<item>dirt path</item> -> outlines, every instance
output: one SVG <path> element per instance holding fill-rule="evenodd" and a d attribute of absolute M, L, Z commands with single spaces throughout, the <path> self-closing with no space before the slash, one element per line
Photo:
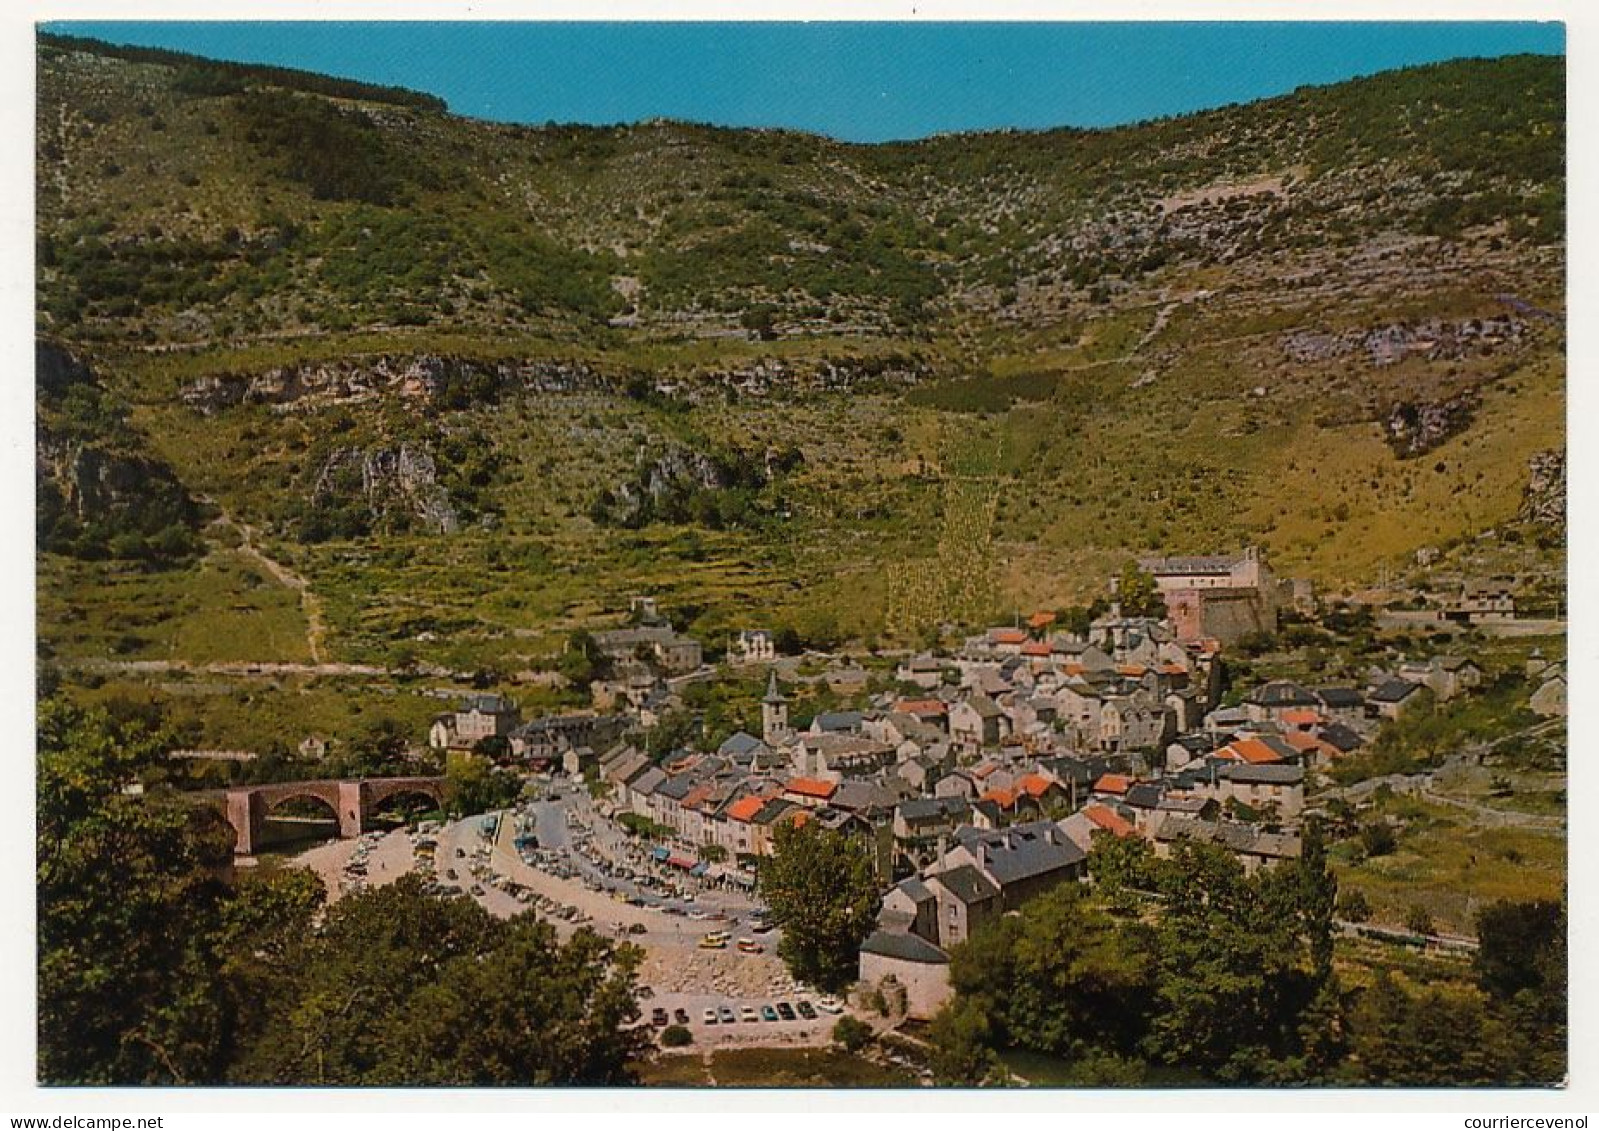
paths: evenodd
<path fill-rule="evenodd" d="M 239 536 L 238 552 L 253 561 L 280 584 L 296 593 L 300 602 L 307 626 L 306 642 L 312 668 L 321 668 L 323 664 L 323 643 L 326 631 L 321 602 L 305 579 L 267 554 L 256 545 L 257 532 L 251 525 L 230 516 L 213 497 L 198 494 L 199 501 L 216 509 L 217 517 L 212 520 L 211 526 L 232 528 Z M 340 674 L 334 672 L 318 674 Z"/>
<path fill-rule="evenodd" d="M 278 582 L 297 593 L 307 624 L 307 647 L 313 666 L 323 663 L 322 645 L 325 635 L 325 625 L 320 601 L 305 579 L 266 554 L 255 545 L 255 530 L 249 524 L 232 520 L 223 515 L 216 522 L 233 526 L 241 535 L 240 552 L 255 561 Z"/>

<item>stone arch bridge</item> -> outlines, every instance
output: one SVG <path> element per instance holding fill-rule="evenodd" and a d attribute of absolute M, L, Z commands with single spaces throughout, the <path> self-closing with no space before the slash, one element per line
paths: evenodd
<path fill-rule="evenodd" d="M 445 801 L 445 777 L 396 777 L 352 780 L 320 780 L 262 784 L 207 792 L 202 799 L 221 808 L 236 834 L 235 855 L 250 855 L 254 853 L 264 823 L 276 809 L 293 800 L 311 799 L 323 803 L 336 815 L 341 840 L 360 836 L 379 805 L 401 794 L 414 794 L 427 797 L 442 807 Z"/>

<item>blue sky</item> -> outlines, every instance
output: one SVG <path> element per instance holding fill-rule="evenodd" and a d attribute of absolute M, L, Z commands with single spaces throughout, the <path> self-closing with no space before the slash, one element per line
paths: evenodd
<path fill-rule="evenodd" d="M 46 25 L 50 30 L 244 61 L 265 62 L 424 90 L 444 97 L 456 113 L 502 121 L 608 123 L 667 117 L 737 126 L 780 126 L 868 142 L 978 129 L 1112 125 L 1244 101 L 1408 65 L 1461 57 L 1564 52 L 1562 25 L 1526 23 L 989 24 L 969 23 L 223 23 L 74 21 Z"/>

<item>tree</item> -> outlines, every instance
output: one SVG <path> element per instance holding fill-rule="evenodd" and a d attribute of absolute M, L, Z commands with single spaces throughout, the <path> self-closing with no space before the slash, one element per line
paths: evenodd
<path fill-rule="evenodd" d="M 607 678 L 610 668 L 609 659 L 600 649 L 592 634 L 580 629 L 571 634 L 557 664 L 558 672 L 574 687 L 584 691 L 594 680 Z"/>
<path fill-rule="evenodd" d="M 881 902 L 879 885 L 869 850 L 859 839 L 819 827 L 813 820 L 779 825 L 774 834 L 774 852 L 759 871 L 759 891 L 784 933 L 777 951 L 796 978 L 828 990 L 836 990 L 854 979 L 860 945 L 872 930 Z"/>
<path fill-rule="evenodd" d="M 233 834 L 219 814 L 162 791 L 130 796 L 122 788 L 152 771 L 165 744 L 160 729 L 115 722 L 103 712 L 48 700 L 39 707 L 38 802 L 38 1072 L 41 1080 L 55 1084 L 120 1085 L 197 1083 L 216 1079 L 231 1035 L 230 1001 L 215 972 L 220 960 L 217 944 L 227 892 L 222 869 L 231 862 Z"/>
<path fill-rule="evenodd" d="M 933 1050 L 928 1063 L 938 1084 L 949 1086 L 975 1086 L 987 1082 L 998 1068 L 999 1062 L 992 1045 L 992 1028 L 987 1011 L 981 1003 L 957 996 L 943 1006 L 930 1023 L 928 1037 Z"/>
<path fill-rule="evenodd" d="M 645 739 L 645 750 L 654 758 L 659 759 L 688 744 L 701 732 L 700 718 L 690 709 L 677 709 L 666 712 L 647 733 Z"/>
<path fill-rule="evenodd" d="M 527 916 L 497 921 L 471 901 L 445 901 L 425 895 L 418 877 L 408 876 L 391 885 L 348 896 L 332 906 L 320 931 L 301 940 L 293 959 L 300 976 L 268 1003 L 268 1022 L 238 1059 L 230 1076 L 235 1082 L 328 1085 L 611 1085 L 629 1082 L 627 1065 L 648 1045 L 648 1034 L 630 1024 L 639 1017 L 636 996 L 637 949 L 581 930 L 563 945 L 550 925 Z"/>
<path fill-rule="evenodd" d="M 874 1035 L 871 1026 L 852 1017 L 844 1016 L 835 1024 L 832 1034 L 832 1041 L 851 1053 L 859 1052 L 871 1042 Z"/>
<path fill-rule="evenodd" d="M 675 1024 L 664 1028 L 660 1038 L 662 1046 L 670 1048 L 687 1046 L 693 1042 L 693 1035 L 691 1030 L 684 1026 Z"/>
<path fill-rule="evenodd" d="M 1487 905 L 1477 913 L 1476 922 L 1479 946 L 1475 961 L 1479 982 L 1484 990 L 1497 997 L 1508 999 L 1525 990 L 1545 990 L 1552 979 L 1548 959 L 1557 948 L 1560 952 L 1559 979 L 1564 984 L 1564 942 L 1566 930 L 1565 910 L 1560 902 L 1547 900 L 1519 902 L 1506 900 Z"/>
<path fill-rule="evenodd" d="M 1028 902 L 1018 914 L 989 922 L 951 952 L 950 977 L 956 992 L 988 1009 L 991 1029 L 999 1043 L 1072 1059 L 1100 1052 L 1133 1053 L 1143 1036 L 1154 988 L 1155 964 L 1152 935 L 1142 923 L 1117 921 L 1077 884 L 1063 884 Z"/>
<path fill-rule="evenodd" d="M 1373 821 L 1362 826 L 1360 833 L 1361 844 L 1368 858 L 1393 854 L 1397 847 L 1397 838 L 1391 826 L 1382 821 Z"/>
<path fill-rule="evenodd" d="M 521 791 L 521 784 L 516 775 L 502 770 L 478 755 L 452 752 L 446 760 L 446 790 L 452 810 L 461 815 L 471 815 L 503 809 L 514 804 Z"/>
<path fill-rule="evenodd" d="M 1088 861 L 1089 873 L 1097 890 L 1109 897 L 1119 895 L 1127 889 L 1152 889 L 1155 884 L 1156 859 L 1148 841 L 1140 837 L 1121 838 L 1102 832 L 1093 835 Z"/>
<path fill-rule="evenodd" d="M 1365 894 L 1357 889 L 1340 896 L 1337 907 L 1338 913 L 1345 920 L 1357 924 L 1367 922 L 1371 915 L 1371 906 Z"/>
<path fill-rule="evenodd" d="M 410 735 L 404 724 L 389 716 L 379 716 L 366 723 L 345 754 L 338 768 L 343 775 L 354 777 L 375 777 L 404 776 L 410 769 L 406 756 Z"/>
<path fill-rule="evenodd" d="M 1166 607 L 1155 578 L 1138 567 L 1137 562 L 1128 562 L 1117 577 L 1116 597 L 1124 617 L 1166 617 Z"/>
<path fill-rule="evenodd" d="M 1342 1073 L 1355 1082 L 1419 1087 L 1449 1085 L 1502 1085 L 1524 1082 L 1518 1065 L 1518 1051 L 1507 1026 L 1489 1012 L 1482 996 L 1474 991 L 1452 992 L 1432 988 L 1413 997 L 1390 972 L 1382 969 L 1371 987 L 1362 991 L 1349 1019 L 1351 1060 Z"/>
<path fill-rule="evenodd" d="M 1262 1078 L 1277 1061 L 1298 1051 L 1300 1014 L 1318 989 L 1298 891 L 1301 883 L 1291 870 L 1276 867 L 1247 878 L 1234 856 L 1214 846 L 1184 842 L 1161 867 L 1161 888 L 1166 900 L 1157 930 L 1159 975 L 1149 1045 L 1166 1063 L 1196 1069 L 1223 1081 L 1240 1082 Z"/>

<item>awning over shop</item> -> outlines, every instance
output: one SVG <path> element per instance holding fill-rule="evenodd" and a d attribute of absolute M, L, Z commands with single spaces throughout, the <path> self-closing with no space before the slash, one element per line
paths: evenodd
<path fill-rule="evenodd" d="M 702 861 L 690 868 L 690 874 L 697 877 L 702 876 L 708 871 L 708 865 Z"/>
<path fill-rule="evenodd" d="M 676 854 L 672 854 L 667 857 L 666 862 L 668 865 L 684 869 L 691 869 L 695 867 L 698 862 L 692 858 Z"/>
<path fill-rule="evenodd" d="M 666 861 L 670 854 L 669 850 L 663 846 L 658 846 L 653 849 L 651 854 L 654 859 L 658 861 Z"/>

